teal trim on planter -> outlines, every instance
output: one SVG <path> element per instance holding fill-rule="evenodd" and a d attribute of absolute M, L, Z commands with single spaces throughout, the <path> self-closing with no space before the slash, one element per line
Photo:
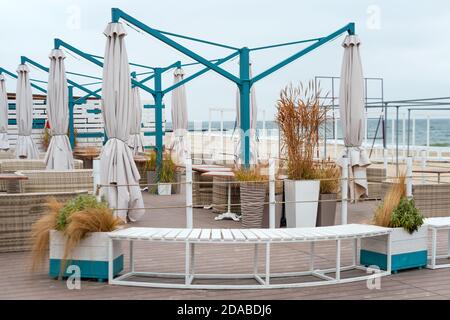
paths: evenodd
<path fill-rule="evenodd" d="M 419 251 L 400 254 L 392 255 L 391 262 L 392 266 L 391 268 L 392 272 L 407 269 L 425 267 L 427 264 L 427 250 Z M 360 260 L 361 264 L 366 266 L 375 265 L 384 270 L 388 269 L 387 268 L 387 255 L 367 250 L 360 250 Z"/>
<path fill-rule="evenodd" d="M 99 261 L 77 260 L 72 260 L 67 263 L 67 267 L 70 265 L 76 265 L 80 267 L 82 279 L 96 279 L 103 280 L 108 279 L 108 261 Z M 49 275 L 55 278 L 60 275 L 61 267 L 61 259 L 50 259 L 49 266 Z M 124 259 L 123 254 L 114 259 L 113 266 L 113 272 L 114 276 L 118 275 L 123 269 Z M 65 272 L 63 276 L 68 277 L 72 275 L 72 274 Z"/>
<path fill-rule="evenodd" d="M 17 124 L 17 120 L 15 119 L 8 119 L 8 125 L 16 125 Z"/>
<path fill-rule="evenodd" d="M 11 110 L 16 110 L 16 104 L 14 103 L 9 103 L 8 105 L 8 109 Z"/>

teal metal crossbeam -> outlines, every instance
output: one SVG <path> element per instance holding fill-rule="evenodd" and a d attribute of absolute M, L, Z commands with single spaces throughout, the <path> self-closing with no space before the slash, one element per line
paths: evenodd
<path fill-rule="evenodd" d="M 171 33 L 165 32 L 152 28 L 121 10 L 117 8 L 112 8 L 111 13 L 111 22 L 119 22 L 121 19 L 159 40 L 203 65 L 237 84 L 240 92 L 241 142 L 241 148 L 241 157 L 244 161 L 244 166 L 249 166 L 250 156 L 250 137 L 248 133 L 250 128 L 250 88 L 256 82 L 266 77 L 310 52 L 342 34 L 347 32 L 351 35 L 355 33 L 355 23 L 350 23 L 325 37 L 296 41 L 287 43 L 283 43 L 250 49 L 246 47 L 238 49 L 229 46 L 229 49 L 235 49 L 240 59 L 239 78 L 205 58 L 166 36 L 167 35 L 175 36 L 194 41 L 208 43 L 204 40 L 198 39 Z M 313 42 L 315 43 L 283 60 L 254 77 L 250 79 L 250 51 L 260 50 L 290 45 L 302 43 Z M 209 43 L 213 45 L 221 45 L 216 43 Z M 167 88 L 173 90 L 175 86 Z"/>
<path fill-rule="evenodd" d="M 55 49 L 60 49 L 58 48 L 63 47 L 78 55 L 83 58 L 92 63 L 102 68 L 103 68 L 103 62 L 99 61 L 98 59 L 93 57 L 92 55 L 88 54 L 77 48 L 67 43 L 60 39 L 56 38 L 55 40 L 54 38 L 54 45 Z M 156 92 L 150 88 L 137 81 L 138 80 L 131 79 L 132 84 L 139 87 L 145 91 L 146 91 L 153 95 Z"/>
<path fill-rule="evenodd" d="M 21 63 L 24 64 L 28 63 L 48 73 L 50 69 L 33 60 L 25 56 L 21 56 Z M 89 94 L 98 98 L 102 98 L 99 95 L 75 82 L 69 79 L 67 79 L 67 82 L 71 85 Z"/>
<path fill-rule="evenodd" d="M 163 42 L 196 61 L 197 61 L 223 76 L 236 83 L 236 84 L 240 84 L 241 80 L 229 72 L 215 65 L 205 58 L 187 48 L 166 36 L 159 31 L 150 27 L 131 16 L 127 14 L 121 10 L 117 8 L 112 8 L 112 22 L 119 22 L 120 18 L 124 20 L 145 32 Z"/>
<path fill-rule="evenodd" d="M 0 74 L 4 73 L 11 77 L 12 77 L 16 79 L 19 77 L 17 75 L 5 69 L 0 67 Z M 30 80 L 30 83 L 32 87 L 36 89 L 45 94 L 48 92 L 43 88 L 39 86 L 34 84 L 34 83 L 32 82 L 36 80 Z"/>
<path fill-rule="evenodd" d="M 294 54 L 288 58 L 267 69 L 267 70 L 254 77 L 251 81 L 252 84 L 260 80 L 277 71 L 287 65 L 303 56 L 324 44 L 328 42 L 345 33 L 354 34 L 355 27 L 354 23 L 350 23 L 338 30 L 325 37 L 319 39 L 315 43 L 300 51 Z"/>

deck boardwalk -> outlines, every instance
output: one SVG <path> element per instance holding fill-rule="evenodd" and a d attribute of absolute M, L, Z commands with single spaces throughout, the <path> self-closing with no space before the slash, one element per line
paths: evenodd
<path fill-rule="evenodd" d="M 381 289 L 368 290 L 366 282 L 358 282 L 318 287 L 287 289 L 253 290 L 183 290 L 113 286 L 93 281 L 82 281 L 80 290 L 68 290 L 65 281 L 51 279 L 45 270 L 35 273 L 29 271 L 29 253 L 20 252 L 0 254 L 0 299 L 228 299 L 394 299 L 450 299 L 450 269 L 428 270 L 412 270 L 381 278 Z M 239 245 L 217 245 L 199 246 L 196 251 L 197 267 L 196 272 L 211 272 L 215 270 L 238 273 L 251 271 L 252 247 Z M 184 263 L 184 252 L 182 244 L 145 243 L 135 243 L 136 270 L 157 270 L 170 272 L 183 271 Z M 278 244 L 272 252 L 272 272 L 280 271 L 282 266 L 284 271 L 309 267 L 309 246 L 302 244 Z M 133 226 L 158 227 L 185 227 L 184 209 L 149 210 L 143 220 Z M 209 211 L 201 209 L 194 209 L 194 226 L 204 228 L 221 227 L 239 227 L 238 223 L 231 221 L 214 221 L 215 215 Z M 349 222 L 366 222 L 370 220 L 375 201 L 349 205 Z M 316 262 L 318 266 L 329 267 L 334 265 L 335 243 L 325 242 L 316 245 Z M 145 193 L 144 198 L 147 206 L 160 206 L 169 201 L 171 205 L 183 204 L 183 195 L 160 197 Z M 342 263 L 351 263 L 351 243 L 344 240 Z M 447 244 L 447 236 L 444 234 L 440 234 L 440 243 Z M 263 251 L 260 256 L 260 268 L 263 269 Z M 438 252 L 445 249 L 438 246 Z"/>

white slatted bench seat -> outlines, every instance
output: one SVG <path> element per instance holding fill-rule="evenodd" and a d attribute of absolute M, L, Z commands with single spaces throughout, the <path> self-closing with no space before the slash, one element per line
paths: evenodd
<path fill-rule="evenodd" d="M 448 268 L 450 267 L 450 263 L 446 264 L 437 264 L 436 261 L 437 259 L 448 258 L 450 257 L 450 217 L 434 217 L 432 218 L 428 218 L 424 220 L 424 224 L 428 226 L 428 228 L 432 233 L 432 239 L 431 256 L 429 256 L 429 262 L 427 268 L 431 269 Z M 441 230 L 445 230 L 449 233 L 447 253 L 446 255 L 437 255 L 437 232 Z"/>
<path fill-rule="evenodd" d="M 108 233 L 110 239 L 109 252 L 112 253 L 116 242 L 128 241 L 130 245 L 130 271 L 124 274 L 114 278 L 110 267 L 109 284 L 122 285 L 171 288 L 214 289 L 248 289 L 301 287 L 366 280 L 391 274 L 391 262 L 388 257 L 387 270 L 358 276 L 341 278 L 341 271 L 356 269 L 367 271 L 366 267 L 359 265 L 358 258 L 358 240 L 362 238 L 382 236 L 390 237 L 391 229 L 370 225 L 351 224 L 346 225 L 312 228 L 256 229 L 191 229 L 159 228 L 143 228 L 133 227 Z M 254 246 L 253 273 L 249 274 L 203 274 L 195 273 L 195 246 L 201 244 L 213 245 L 213 244 L 248 244 Z M 185 268 L 184 273 L 139 272 L 135 270 L 133 246 L 134 241 L 144 241 L 171 243 L 185 243 Z M 310 243 L 310 263 L 309 270 L 305 271 L 278 273 L 270 273 L 271 244 L 277 243 Z M 328 269 L 316 269 L 314 263 L 314 244 L 320 241 L 336 241 L 336 267 Z M 255 279 L 255 284 L 195 284 L 193 279 Z M 352 264 L 348 266 L 341 266 L 341 240 L 352 240 Z M 307 275 L 317 277 L 318 281 L 294 282 L 271 283 L 270 278 L 293 278 Z M 183 284 L 178 281 L 171 283 L 167 279 L 163 282 L 154 282 L 134 281 L 129 278 L 140 277 L 185 279 Z M 265 273 L 258 272 L 258 249 L 260 245 L 265 247 Z M 390 257 L 390 238 L 387 242 L 387 256 Z M 327 275 L 334 272 L 334 277 Z M 110 266 L 112 257 L 114 257 L 110 254 Z"/>

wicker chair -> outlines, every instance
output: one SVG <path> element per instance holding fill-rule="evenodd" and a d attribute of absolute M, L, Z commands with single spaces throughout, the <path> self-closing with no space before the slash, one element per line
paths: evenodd
<path fill-rule="evenodd" d="M 17 159 L 16 159 L 5 159 L 0 161 L 0 173 L 13 173 L 17 171 L 30 170 L 45 170 L 46 168 L 45 162 L 42 160 Z M 83 169 L 83 161 L 75 159 L 74 164 L 75 169 Z M 0 181 L 0 191 L 2 192 L 6 191 L 6 184 L 4 181 Z"/>
<path fill-rule="evenodd" d="M 30 233 L 32 226 L 45 212 L 45 204 L 50 197 L 54 197 L 59 201 L 64 202 L 81 194 L 86 194 L 88 191 L 72 191 L 68 192 L 21 193 L 15 194 L 0 194 L 0 253 L 6 252 L 25 251 L 30 249 L 31 245 Z"/>
<path fill-rule="evenodd" d="M 450 216 L 450 212 L 449 210 L 450 204 L 450 200 L 449 196 L 450 192 L 450 184 L 444 183 L 440 184 L 434 183 L 436 184 L 413 184 L 413 197 L 416 206 L 422 214 L 426 217 L 441 217 Z M 382 182 L 382 192 L 384 196 L 389 189 L 393 182 Z"/>
<path fill-rule="evenodd" d="M 369 167 L 367 169 L 368 193 L 370 199 L 382 199 L 383 195 L 382 188 L 382 183 L 386 178 L 386 169 L 383 168 Z"/>
<path fill-rule="evenodd" d="M 92 193 L 93 189 L 93 174 L 91 169 L 76 169 L 72 170 L 28 170 L 18 171 L 17 173 L 22 174 L 28 177 L 28 180 L 20 180 L 20 189 L 24 192 L 28 193 L 43 192 L 64 192 L 80 190 L 86 190 Z"/>

